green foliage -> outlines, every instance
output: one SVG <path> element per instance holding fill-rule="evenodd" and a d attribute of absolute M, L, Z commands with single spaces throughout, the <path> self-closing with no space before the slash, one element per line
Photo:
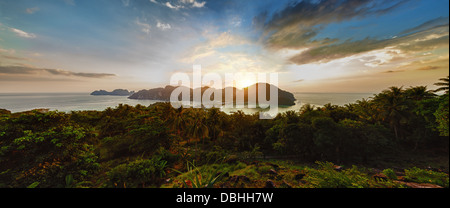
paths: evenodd
<path fill-rule="evenodd" d="M 35 188 L 39 186 L 40 182 L 35 182 L 33 183 L 26 187 L 29 188 Z"/>
<path fill-rule="evenodd" d="M 385 169 L 384 171 L 383 169 L 383 174 L 388 177 L 388 178 L 393 180 L 397 180 L 398 178 L 395 172 L 391 169 Z"/>
<path fill-rule="evenodd" d="M 26 129 L 20 134 L 10 131 L 5 135 L 6 139 L 1 144 L 0 152 L 1 158 L 1 170 L 12 169 L 2 177 L 13 178 L 15 180 L 9 180 L 9 185 L 21 187 L 25 187 L 30 184 L 36 181 L 40 182 L 39 187 L 64 187 L 64 177 L 68 174 L 72 174 L 77 178 L 82 179 L 95 172 L 99 167 L 97 161 L 97 157 L 94 152 L 94 146 L 89 142 L 93 135 L 90 130 L 80 127 L 75 124 L 71 124 L 66 120 L 67 116 L 59 113 L 51 112 L 47 114 L 33 114 L 37 117 L 30 117 L 30 115 L 22 115 L 16 119 L 9 120 L 6 127 L 13 129 L 15 125 L 20 124 L 21 127 Z M 24 122 L 23 117 L 27 117 L 38 122 L 46 123 L 47 129 L 42 126 L 37 126 L 33 123 Z M 64 121 L 68 123 L 61 123 L 53 122 L 52 119 L 59 121 Z M 15 164 L 23 164 L 23 166 L 18 166 Z M 12 135 L 17 135 L 16 139 Z"/>
<path fill-rule="evenodd" d="M 219 174 L 218 170 L 222 168 L 220 167 L 215 168 L 211 169 L 206 165 L 199 167 L 196 166 L 194 162 L 188 162 L 187 165 L 187 172 L 185 173 L 179 172 L 181 171 L 175 170 L 175 171 L 181 174 L 182 182 L 185 188 L 213 188 L 215 184 L 226 172 L 220 172 Z"/>
<path fill-rule="evenodd" d="M 309 169 L 307 175 L 304 180 L 308 182 L 308 186 L 314 188 L 369 188 L 370 186 L 369 180 L 367 176 L 363 173 L 359 172 L 355 167 L 349 170 L 345 170 L 341 172 L 336 171 L 333 163 L 327 162 L 326 163 L 320 162 L 316 162 L 319 166 L 318 170 L 314 169 Z"/>
<path fill-rule="evenodd" d="M 446 188 L 449 188 L 449 175 L 445 173 L 440 172 L 436 172 L 429 170 L 422 169 L 415 167 L 414 168 L 408 169 L 405 170 L 405 179 L 412 182 L 436 184 Z"/>
<path fill-rule="evenodd" d="M 240 154 L 240 157 L 243 159 L 255 159 L 260 157 L 264 155 L 263 154 L 260 150 L 261 149 L 259 145 L 256 144 L 256 145 L 252 147 L 250 151 L 245 151 L 241 153 L 243 154 Z"/>
<path fill-rule="evenodd" d="M 440 102 L 439 107 L 435 113 L 434 114 L 436 117 L 436 121 L 438 124 L 437 128 L 442 136 L 447 136 L 447 138 L 450 134 L 449 133 L 449 95 L 447 94 L 442 97 Z"/>
<path fill-rule="evenodd" d="M 165 176 L 166 173 L 165 168 L 166 170 L 167 161 L 161 159 L 161 157 L 154 157 L 148 160 L 137 160 L 130 163 L 126 164 L 119 165 L 107 173 L 110 184 L 115 187 L 121 187 L 125 188 L 127 187 L 131 188 L 135 187 L 144 187 L 147 185 L 155 185 L 161 183 L 160 179 Z"/>
<path fill-rule="evenodd" d="M 368 174 L 358 168 L 359 167 L 354 166 L 350 169 L 341 170 L 341 171 L 336 170 L 334 164 L 329 162 L 316 162 L 319 166 L 318 169 L 306 169 L 306 177 L 303 179 L 307 182 L 306 187 L 313 188 L 365 188 L 390 187 L 388 188 L 402 187 L 402 185 L 391 181 L 382 181 L 371 178 Z"/>
<path fill-rule="evenodd" d="M 74 180 L 72 175 L 67 175 L 65 178 L 66 184 L 66 188 L 72 188 L 74 184 Z"/>
<path fill-rule="evenodd" d="M 172 108 L 170 103 L 157 103 L 147 107 L 123 105 L 101 111 L 79 111 L 68 113 L 53 111 L 46 113 L 37 110 L 19 113 L 12 113 L 0 108 L 0 187 L 27 187 L 33 184 L 40 187 L 139 187 L 159 184 L 168 167 L 183 171 L 187 168 L 191 171 L 190 179 L 198 188 L 218 181 L 212 167 L 219 168 L 220 172 L 257 177 L 263 176 L 269 166 L 246 165 L 238 159 L 252 160 L 267 157 L 289 156 L 306 163 L 317 161 L 329 161 L 341 164 L 369 164 L 391 162 L 392 158 L 400 161 L 407 155 L 433 154 L 448 156 L 449 115 L 449 93 L 438 96 L 423 86 L 407 88 L 392 87 L 367 99 L 343 106 L 329 104 L 319 107 L 304 105 L 300 110 L 281 113 L 271 120 L 260 120 L 257 113 L 251 115 L 238 111 L 228 115 L 217 109 Z M 329 163 L 322 163 L 317 170 L 308 168 L 307 185 L 313 187 L 398 187 L 393 181 L 396 177 L 392 170 L 387 169 L 382 172 L 391 179 L 383 182 L 374 180 L 361 170 L 354 168 L 336 172 Z M 448 181 L 427 172 L 411 169 L 408 173 L 409 180 L 438 183 L 448 187 Z M 227 164 L 210 165 L 209 161 L 218 161 L 228 157 Z M 442 91 L 448 91 L 448 78 L 441 80 Z M 295 179 L 295 174 L 286 172 L 288 176 Z M 187 165 L 183 161 L 197 161 Z"/>

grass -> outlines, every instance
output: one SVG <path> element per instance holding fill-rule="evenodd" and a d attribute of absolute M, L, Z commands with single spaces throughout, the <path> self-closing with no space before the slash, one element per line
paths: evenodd
<path fill-rule="evenodd" d="M 243 162 L 239 161 L 232 163 L 210 164 L 199 167 L 192 168 L 173 177 L 170 183 L 164 185 L 163 187 L 169 188 L 174 187 L 209 187 L 220 188 L 224 187 L 233 188 L 264 188 L 267 180 L 271 180 L 277 188 L 408 188 L 404 183 L 399 182 L 399 180 L 405 180 L 409 182 L 434 184 L 448 188 L 448 174 L 443 172 L 438 172 L 417 168 L 404 169 L 404 177 L 398 177 L 395 171 L 391 169 L 380 170 L 379 173 L 373 173 L 370 169 L 354 166 L 337 170 L 335 164 L 328 162 L 318 162 L 314 165 L 308 166 L 296 164 L 290 161 L 272 160 L 266 161 Z M 385 175 L 385 177 L 374 177 L 378 174 Z"/>

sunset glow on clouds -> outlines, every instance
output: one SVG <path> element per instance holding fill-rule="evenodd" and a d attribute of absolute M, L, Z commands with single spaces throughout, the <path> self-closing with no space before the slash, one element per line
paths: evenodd
<path fill-rule="evenodd" d="M 168 85 L 171 73 L 192 71 L 192 64 L 200 64 L 204 73 L 213 72 L 227 73 L 240 72 L 279 72 L 279 86 L 289 91 L 310 92 L 377 92 L 389 86 L 403 86 L 426 85 L 431 89 L 435 81 L 449 74 L 449 2 L 445 0 L 318 0 L 311 1 L 291 0 L 278 1 L 270 0 L 247 1 L 237 0 L 210 1 L 206 0 L 41 0 L 0 1 L 0 92 L 15 92 L 90 91 L 100 88 L 109 90 L 119 88 L 134 90 L 145 89 Z"/>

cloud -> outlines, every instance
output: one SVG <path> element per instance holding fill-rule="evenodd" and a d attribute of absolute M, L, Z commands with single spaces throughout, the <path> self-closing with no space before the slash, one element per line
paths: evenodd
<path fill-rule="evenodd" d="M 442 66 L 423 66 L 425 67 L 421 67 L 416 70 L 420 70 L 427 71 L 431 70 L 435 70 L 443 68 Z"/>
<path fill-rule="evenodd" d="M 271 30 L 277 30 L 294 27 L 301 25 L 306 26 L 313 26 L 332 23 L 336 22 L 340 22 L 358 17 L 359 18 L 371 15 L 379 15 L 387 13 L 395 9 L 404 3 L 406 1 L 400 0 L 395 1 L 379 0 L 344 0 L 340 1 L 332 0 L 326 1 L 302 1 L 296 4 L 292 4 L 274 15 L 266 24 L 266 29 Z M 262 13 L 261 16 L 267 16 L 267 13 Z"/>
<path fill-rule="evenodd" d="M 163 4 L 161 3 L 163 5 L 171 9 L 177 10 L 181 9 L 190 8 L 202 8 L 206 5 L 206 1 L 199 2 L 196 0 L 179 0 L 177 4 L 169 2 L 167 2 Z M 150 0 L 150 2 L 157 4 L 161 4 L 158 1 L 154 0 Z"/>
<path fill-rule="evenodd" d="M 13 28 L 9 28 L 11 32 L 12 31 L 13 32 L 18 36 L 25 38 L 31 39 L 36 38 L 36 35 L 32 33 L 28 33 L 19 29 Z"/>
<path fill-rule="evenodd" d="M 242 21 L 243 21 L 241 17 L 236 16 L 232 18 L 230 22 L 230 26 L 231 25 L 234 27 L 240 27 L 242 23 Z"/>
<path fill-rule="evenodd" d="M 401 37 L 385 39 L 380 39 L 382 40 L 367 38 L 362 40 L 354 41 L 349 40 L 339 43 L 314 47 L 292 57 L 289 59 L 293 63 L 299 65 L 311 63 L 326 63 L 330 61 L 373 51 L 385 49 L 389 49 L 390 55 L 394 56 L 405 53 L 412 53 L 429 51 L 441 47 L 448 47 L 449 41 L 449 30 L 448 26 L 443 26 L 439 27 L 435 27 L 429 30 L 419 32 Z"/>
<path fill-rule="evenodd" d="M 301 49 L 308 48 L 312 50 L 320 48 L 310 52 L 324 52 L 321 47 L 326 47 L 338 43 L 339 39 L 325 37 L 323 38 L 317 38 L 321 31 L 329 24 L 352 20 L 352 19 L 383 15 L 392 11 L 403 5 L 407 1 L 401 0 L 390 1 L 386 0 L 335 0 L 321 1 L 306 0 L 296 3 L 292 3 L 283 9 L 271 15 L 266 11 L 261 13 L 253 18 L 253 26 L 263 30 L 263 35 L 261 40 L 264 42 L 265 47 L 273 50 L 292 49 Z M 304 59 L 313 58 L 316 62 L 318 57 L 312 54 Z M 336 58 L 345 57 L 345 54 L 333 54 Z M 301 62 L 308 62 L 299 57 L 293 59 Z M 343 46 L 348 44 L 351 41 L 347 41 Z M 332 50 L 338 48 L 331 48 Z"/>
<path fill-rule="evenodd" d="M 263 29 L 265 35 L 263 37 L 266 47 L 277 50 L 288 48 L 291 49 L 298 49 L 308 47 L 315 47 L 332 44 L 338 40 L 328 38 L 316 39 L 317 35 L 326 25 L 356 18 L 362 18 L 371 15 L 381 15 L 390 12 L 401 5 L 406 1 L 366 0 L 344 0 L 342 1 L 330 0 L 328 1 L 302 1 L 295 4 L 291 4 L 282 10 L 269 17 L 268 12 L 263 12 L 253 18 L 253 25 L 257 28 Z"/>
<path fill-rule="evenodd" d="M 164 5 L 169 8 L 176 10 L 180 10 L 178 9 L 183 8 L 185 7 L 181 5 L 173 5 L 169 2 L 166 2 Z"/>
<path fill-rule="evenodd" d="M 130 3 L 130 0 L 122 0 L 123 5 L 126 7 L 128 7 Z"/>
<path fill-rule="evenodd" d="M 404 35 L 406 34 L 419 32 L 432 29 L 436 27 L 447 26 L 449 25 L 449 17 L 440 17 L 428 21 L 416 27 L 408 29 L 400 33 L 400 35 Z"/>
<path fill-rule="evenodd" d="M 16 51 L 13 49 L 6 49 L 0 48 L 0 53 L 14 54 Z"/>
<path fill-rule="evenodd" d="M 26 9 L 26 13 L 31 14 L 33 14 L 41 9 L 37 8 L 39 7 L 35 7 L 33 8 L 28 8 Z"/>
<path fill-rule="evenodd" d="M 75 6 L 75 1 L 73 0 L 64 0 L 64 1 L 67 5 L 74 6 Z"/>
<path fill-rule="evenodd" d="M 26 66 L 0 66 L 0 74 L 19 75 L 37 75 L 43 73 L 48 73 L 53 75 L 64 76 L 71 76 L 89 78 L 101 78 L 112 77 L 116 76 L 115 74 L 101 73 L 83 73 L 75 72 L 59 69 L 36 68 L 35 67 L 27 66 Z"/>
<path fill-rule="evenodd" d="M 201 8 L 205 6 L 206 2 L 205 1 L 203 2 L 199 2 L 201 3 L 194 1 L 192 5 L 192 7 L 199 8 Z"/>
<path fill-rule="evenodd" d="M 403 70 L 394 70 L 396 71 L 392 70 L 388 70 L 388 71 L 383 72 L 386 73 L 395 73 L 406 72 Z"/>
<path fill-rule="evenodd" d="M 206 3 L 205 1 L 201 2 L 197 2 L 196 0 L 180 0 L 181 3 L 188 4 L 192 7 L 196 8 L 200 8 L 204 7 Z"/>
<path fill-rule="evenodd" d="M 170 29 L 171 29 L 171 25 L 169 24 L 165 24 L 158 21 L 157 24 L 157 28 L 158 28 L 164 31 Z"/>
<path fill-rule="evenodd" d="M 135 22 L 135 24 L 139 26 L 142 32 L 146 33 L 148 35 L 150 32 L 151 26 L 148 24 L 140 21 L 138 17 Z"/>
<path fill-rule="evenodd" d="M 214 56 L 212 55 L 217 55 L 218 50 L 228 47 L 250 44 L 250 42 L 242 37 L 234 35 L 228 32 L 224 32 L 219 34 L 203 34 L 208 40 L 198 45 L 191 49 L 188 53 L 184 55 L 181 61 L 186 63 L 190 63 L 204 58 Z"/>
<path fill-rule="evenodd" d="M 28 59 L 20 57 L 8 55 L 0 55 L 0 57 L 7 59 L 13 60 L 17 60 L 20 61 L 18 60 L 23 61 L 28 60 Z"/>

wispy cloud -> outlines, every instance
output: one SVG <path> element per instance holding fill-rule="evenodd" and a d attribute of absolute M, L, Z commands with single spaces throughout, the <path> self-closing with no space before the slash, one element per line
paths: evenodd
<path fill-rule="evenodd" d="M 157 28 L 158 28 L 164 31 L 167 30 L 171 29 L 171 25 L 167 23 L 167 24 L 162 23 L 158 21 L 157 24 Z"/>
<path fill-rule="evenodd" d="M 15 33 L 16 35 L 24 38 L 28 38 L 31 39 L 36 38 L 36 35 L 32 33 L 28 33 L 22 30 L 15 28 L 9 28 L 10 30 L 11 31 Z"/>
<path fill-rule="evenodd" d="M 167 1 L 167 2 L 163 4 L 161 3 L 163 5 L 171 9 L 177 10 L 181 9 L 190 8 L 201 8 L 205 7 L 206 3 L 206 1 L 202 1 L 200 2 L 196 0 L 180 0 L 176 3 L 171 2 L 173 3 Z M 151 0 L 149 1 L 156 4 L 161 4 L 157 1 L 155 0 Z"/>
<path fill-rule="evenodd" d="M 427 71 L 430 70 L 437 70 L 443 68 L 442 66 L 423 66 L 425 67 L 421 67 L 416 70 L 420 70 Z"/>
<path fill-rule="evenodd" d="M 31 14 L 33 14 L 41 9 L 37 8 L 39 7 L 34 7 L 32 8 L 28 8 L 26 9 L 26 13 Z"/>
<path fill-rule="evenodd" d="M 303 79 L 299 79 L 301 80 L 298 80 L 292 81 L 296 83 L 302 82 L 305 80 Z"/>
<path fill-rule="evenodd" d="M 67 5 L 74 6 L 75 6 L 75 1 L 73 0 L 64 0 L 64 1 Z"/>
<path fill-rule="evenodd" d="M 411 28 L 404 31 L 399 34 L 402 35 L 406 35 L 404 34 L 414 33 L 431 29 L 435 27 L 445 26 L 446 24 L 448 27 L 449 23 L 449 17 L 440 17 L 428 21 L 416 27 Z"/>
<path fill-rule="evenodd" d="M 442 35 L 441 36 L 434 34 L 440 31 L 435 30 L 418 33 L 400 38 L 390 39 L 384 39 L 380 40 L 367 38 L 359 41 L 346 41 L 342 43 L 322 46 L 309 49 L 290 58 L 290 61 L 298 65 L 313 63 L 326 63 L 336 59 L 339 59 L 352 56 L 358 54 L 366 53 L 372 51 L 386 49 L 388 55 L 394 56 L 403 53 L 411 53 L 422 52 L 434 49 L 438 47 L 448 45 L 449 41 L 448 31 L 448 27 L 444 28 L 439 28 L 436 30 L 442 30 Z M 430 36 L 431 32 L 435 35 Z"/>
<path fill-rule="evenodd" d="M 182 8 L 184 8 L 184 6 L 180 5 L 173 5 L 169 2 L 166 2 L 164 5 L 169 8 L 171 9 L 178 10 Z"/>
<path fill-rule="evenodd" d="M 0 57 L 1 57 L 5 59 L 13 60 L 22 61 L 27 60 L 29 59 L 25 58 L 9 55 L 1 55 L 0 53 Z"/>
<path fill-rule="evenodd" d="M 130 3 L 130 0 L 122 0 L 123 5 L 126 7 L 128 7 Z"/>
<path fill-rule="evenodd" d="M 228 32 L 222 32 L 224 33 L 211 35 L 205 34 L 205 36 L 208 40 L 192 48 L 189 52 L 184 55 L 181 61 L 185 63 L 191 63 L 204 58 L 211 57 L 214 55 L 217 55 L 218 50 L 228 47 L 235 46 L 240 46 L 250 44 L 248 40 L 240 36 L 234 35 Z"/>
<path fill-rule="evenodd" d="M 196 0 L 179 0 L 183 3 L 186 4 L 190 4 L 191 7 L 200 8 L 204 7 L 206 3 L 205 1 L 201 2 L 197 2 Z"/>
<path fill-rule="evenodd" d="M 262 28 L 267 36 L 266 40 L 266 46 L 273 49 L 281 49 L 285 48 L 296 49 L 309 46 L 327 45 L 335 40 L 327 38 L 321 39 L 315 39 L 321 30 L 327 25 L 333 23 L 337 23 L 356 18 L 361 18 L 372 15 L 379 15 L 387 13 L 401 6 L 406 1 L 400 0 L 395 1 L 377 0 L 363 0 L 359 1 L 353 0 L 344 0 L 339 2 L 335 1 L 302 1 L 296 4 L 291 4 L 282 10 L 275 14 L 270 18 L 268 12 L 262 12 L 253 19 L 254 26 L 258 28 Z"/>
<path fill-rule="evenodd" d="M 116 76 L 115 74 L 103 73 L 90 73 L 74 72 L 66 70 L 58 69 L 37 68 L 29 66 L 0 66 L 0 74 L 6 74 L 27 75 L 37 75 L 43 73 L 48 73 L 53 75 L 64 76 L 70 76 L 88 78 L 101 78 L 112 77 Z"/>
<path fill-rule="evenodd" d="M 387 70 L 389 71 L 385 71 L 382 73 L 398 73 L 405 72 L 405 70 L 394 70 L 396 71 L 392 70 Z"/>
<path fill-rule="evenodd" d="M 142 32 L 146 33 L 148 35 L 150 32 L 151 26 L 147 23 L 143 22 L 142 23 L 138 17 L 135 22 L 135 24 L 139 26 Z"/>

